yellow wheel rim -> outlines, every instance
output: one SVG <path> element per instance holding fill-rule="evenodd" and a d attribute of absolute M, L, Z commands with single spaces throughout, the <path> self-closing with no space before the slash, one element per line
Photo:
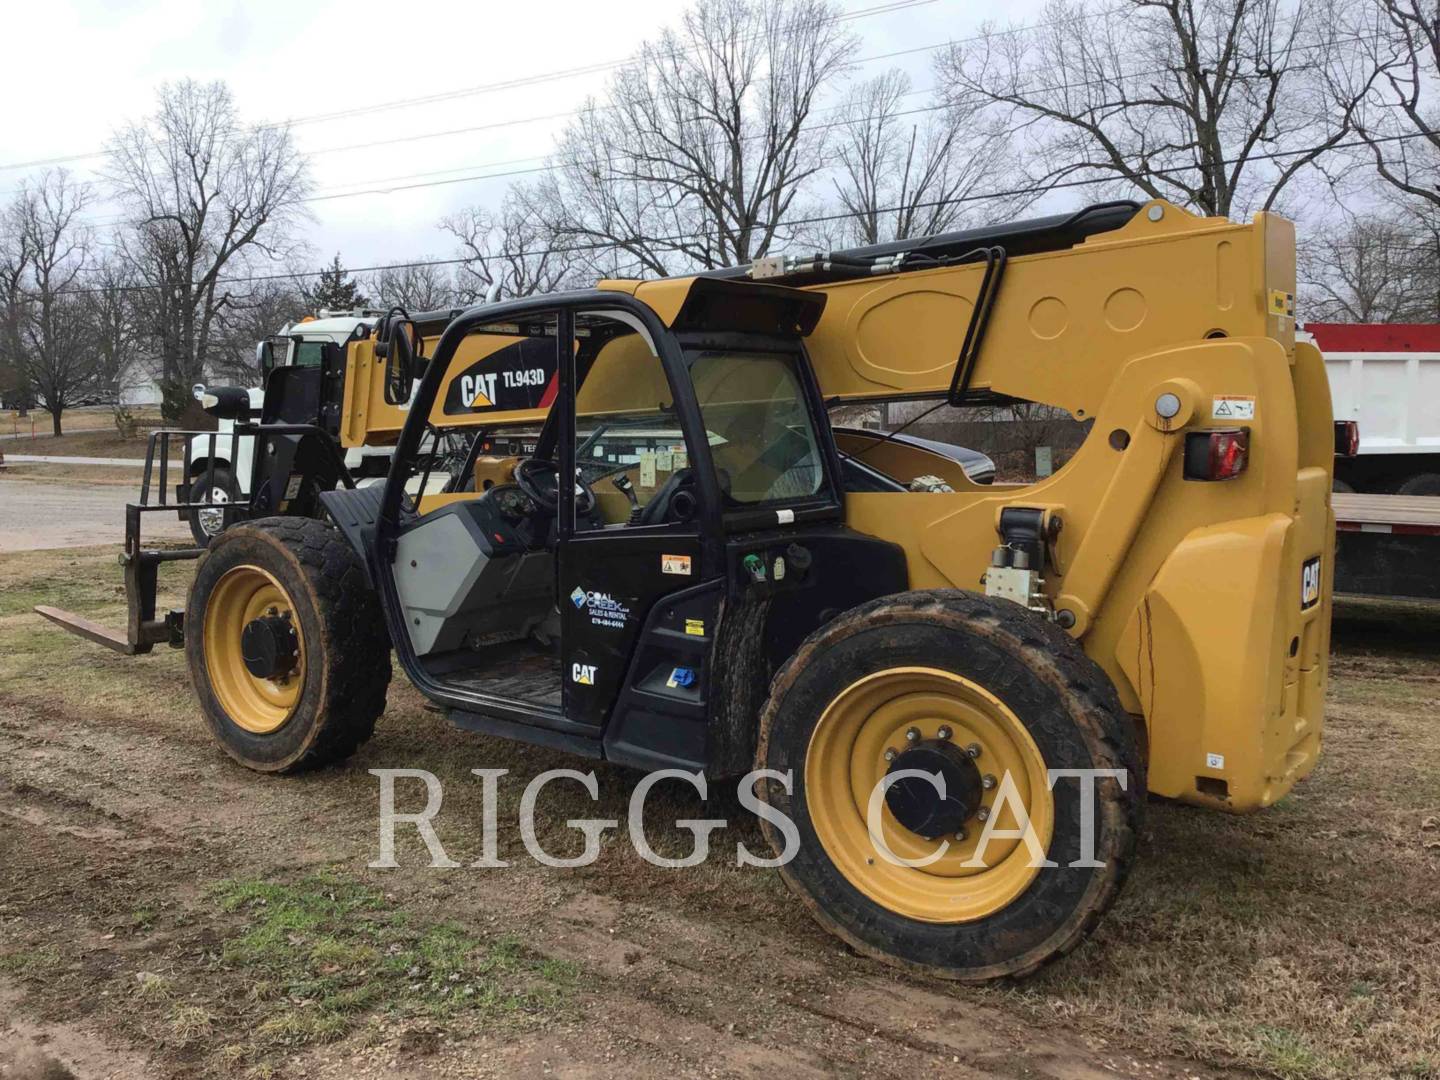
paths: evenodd
<path fill-rule="evenodd" d="M 1018 837 L 1002 838 L 1005 831 L 1019 831 L 1016 803 L 1023 807 L 1040 850 L 1048 852 L 1054 825 L 1054 805 L 1043 757 L 1025 726 L 1003 702 L 979 685 L 953 672 L 919 667 L 884 669 L 851 684 L 830 703 L 814 729 L 807 751 L 804 775 L 808 813 L 824 850 L 845 878 L 866 896 L 895 914 L 926 922 L 953 923 L 979 920 L 1005 908 L 1027 888 L 1040 868 L 1028 844 Z M 923 866 L 901 865 L 886 858 L 866 822 L 871 796 L 891 765 L 885 751 L 904 752 L 912 727 L 922 740 L 948 737 L 961 747 L 971 748 L 975 765 L 996 783 L 983 792 L 982 812 L 993 816 L 992 833 L 978 866 L 963 865 L 975 858 L 986 823 L 973 816 L 966 824 L 964 840 L 954 835 L 929 841 L 901 826 L 881 799 L 879 832 L 892 855 L 910 862 L 934 859 Z M 1007 772 L 1014 795 L 999 800 Z"/>
<path fill-rule="evenodd" d="M 267 734 L 281 728 L 292 715 L 299 698 L 305 672 L 305 642 L 292 599 L 274 576 L 254 565 L 241 565 L 224 572 L 212 591 L 204 612 L 203 651 L 209 680 L 216 699 L 235 725 L 254 734 Z M 269 615 L 288 616 L 293 626 L 299 647 L 296 668 L 284 677 L 272 679 L 260 678 L 250 672 L 244 662 L 241 640 L 243 629 L 253 620 Z"/>

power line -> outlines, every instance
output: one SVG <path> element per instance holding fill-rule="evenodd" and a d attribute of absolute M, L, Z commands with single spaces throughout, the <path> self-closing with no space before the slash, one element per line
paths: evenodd
<path fill-rule="evenodd" d="M 509 89 L 524 87 L 627 67 L 638 62 L 633 57 L 585 65 L 406 99 L 397 99 L 365 106 L 258 124 L 256 128 L 262 130 L 296 127 L 375 113 L 444 102 Z M 843 22 L 901 11 L 934 3 L 939 0 L 890 0 L 872 7 L 842 12 L 833 21 Z M 104 148 L 92 152 L 0 164 L 0 172 L 76 162 L 107 156 Z M 854 61 L 863 63 L 920 50 L 903 50 L 896 53 Z M 470 129 L 459 129 L 457 134 Z M 396 141 L 407 141 L 414 136 Z"/>
<path fill-rule="evenodd" d="M 300 201 L 310 203 L 378 195 L 392 195 L 408 191 L 544 173 L 567 168 L 567 163 L 553 162 L 528 168 L 482 173 L 412 184 L 403 184 L 380 188 L 365 188 L 367 184 L 389 184 L 396 180 L 446 175 L 472 168 L 484 169 L 533 161 L 543 161 L 551 155 L 535 155 L 530 157 L 483 163 L 403 176 L 352 181 L 340 185 L 341 189 L 360 188 L 356 190 L 323 191 Z M 1163 67 L 1129 72 L 1120 72 L 1111 77 L 1092 79 L 1069 83 L 1026 87 L 1021 92 L 1032 94 L 1064 91 L 1133 80 L 1169 73 L 1172 68 Z M 810 133 L 882 118 L 878 114 L 858 119 L 851 118 L 827 124 L 807 125 L 804 130 Z M 952 106 L 943 103 L 894 113 L 890 117 L 895 119 L 945 110 Z M 942 42 L 906 50 L 900 52 L 932 51 L 958 42 Z M 124 221 L 124 216 L 89 222 L 92 227 L 101 227 Z M 1013 33 L 1040 28 L 1048 24 L 1035 24 L 1013 28 L 998 33 Z M 613 109 L 615 106 L 594 106 L 574 113 L 555 115 L 564 116 Z M 1332 42 L 1293 46 L 1293 50 L 1306 50 L 1334 45 Z M 1376 35 L 1355 35 L 1347 39 L 1356 42 L 1378 39 Z M 1097 10 L 1085 17 L 1092 18 L 1114 13 L 1120 9 Z M 904 96 L 937 91 L 937 86 L 927 90 L 909 90 Z M 380 142 L 404 142 L 427 136 L 419 135 Z M 891 53 L 868 57 L 858 63 L 900 54 Z M 516 120 L 487 126 L 502 126 L 530 121 Z M 764 136 L 743 136 L 741 141 L 750 141 Z M 843 105 L 821 111 L 839 112 Z M 1253 155 L 1245 160 L 1264 159 Z M 974 37 L 959 41 L 980 40 Z"/>
<path fill-rule="evenodd" d="M 867 213 L 886 214 L 904 210 L 928 209 L 1017 196 L 1046 194 L 1053 191 L 1124 182 L 1125 178 L 1102 176 L 968 194 L 951 198 L 884 207 L 862 212 L 847 211 L 773 223 L 761 221 L 752 224 L 758 228 L 773 226 L 790 230 L 807 225 L 822 224 L 859 217 Z M 605 240 L 560 247 L 540 248 L 514 252 L 500 251 L 486 257 L 493 259 L 518 259 L 542 255 L 573 254 L 624 247 L 619 241 Z M 476 262 L 474 258 L 456 257 L 445 259 L 429 259 L 346 268 L 349 275 L 428 267 L 454 266 Z M 217 279 L 221 285 L 252 284 L 270 281 L 307 279 L 322 276 L 328 269 L 241 276 Z M 1370 145 L 1375 142 L 1394 142 L 1440 135 L 1440 129 L 1335 144 L 1331 149 L 1348 149 Z M 1273 160 L 1312 153 L 1311 148 L 1297 150 L 1277 151 L 1218 161 L 1216 165 L 1230 165 L 1242 161 Z M 667 236 L 643 238 L 647 244 L 662 244 L 718 236 L 717 230 L 703 230 Z M 1141 176 L 1156 177 L 1193 170 L 1193 165 L 1146 170 Z M 96 294 L 110 290 L 91 288 L 60 290 L 60 294 Z M 162 288 L 156 285 L 121 286 L 119 291 L 146 291 Z"/>

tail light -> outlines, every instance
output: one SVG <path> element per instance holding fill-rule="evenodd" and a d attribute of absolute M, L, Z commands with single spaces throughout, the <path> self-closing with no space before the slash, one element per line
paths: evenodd
<path fill-rule="evenodd" d="M 1187 433 L 1184 452 L 1184 478 L 1188 480 L 1215 481 L 1233 478 L 1245 470 L 1248 462 L 1249 440 L 1249 428 L 1200 430 Z"/>
<path fill-rule="evenodd" d="M 1352 420 L 1334 422 L 1335 436 L 1335 455 L 1339 457 L 1351 458 L 1358 455 L 1360 438 L 1358 423 Z"/>

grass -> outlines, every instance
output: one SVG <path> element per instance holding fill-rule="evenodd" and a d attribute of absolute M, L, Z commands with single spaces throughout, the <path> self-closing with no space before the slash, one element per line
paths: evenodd
<path fill-rule="evenodd" d="M 1297 1080 L 1326 1077 L 1440 1077 L 1440 928 L 1435 919 L 1435 887 L 1440 871 L 1440 608 L 1345 601 L 1337 611 L 1325 751 L 1316 773 L 1271 811 L 1241 819 L 1163 803 L 1150 804 L 1141 856 L 1125 892 L 1090 942 L 1037 978 L 1012 986 L 944 991 L 1122 1047 Z M 561 1010 L 580 982 L 573 966 L 535 956 L 513 938 L 418 915 L 420 900 L 392 901 L 375 889 L 327 875 L 296 880 L 248 876 L 217 883 L 192 914 L 195 929 L 219 936 L 185 955 L 214 956 L 213 988 L 194 1001 L 184 971 L 147 961 L 161 983 L 112 996 L 153 1016 L 158 1040 L 173 1041 L 202 1020 L 178 1009 L 194 1006 L 222 1018 L 204 1040 L 251 1069 L 293 1049 L 349 1036 L 352 1042 L 397 1018 L 458 1028 Z M 39 598 L 117 625 L 124 606 L 112 550 L 0 555 L 0 693 L 14 701 L 103 717 L 174 754 L 181 739 L 203 741 L 180 654 L 163 649 L 142 660 L 120 658 L 39 623 L 27 610 Z M 584 887 L 625 903 L 734 926 L 738 943 L 757 925 L 768 932 L 804 924 L 804 915 L 771 873 L 738 872 L 718 858 L 692 871 L 655 871 L 616 843 L 584 879 Z M 374 747 L 388 761 L 447 771 L 476 744 L 439 728 L 397 678 L 390 712 Z M 373 807 L 371 779 L 351 768 L 300 779 L 287 801 L 316 797 Z M 623 805 L 596 805 L 556 784 L 541 819 L 542 842 L 560 855 L 567 816 L 623 816 Z M 509 800 L 536 772 L 572 761 L 546 751 L 497 743 L 490 747 L 514 772 L 501 796 Z M 43 979 L 67 962 L 41 937 L 38 948 L 0 954 L 0 971 Z M 129 895 L 111 923 L 173 929 L 175 913 L 146 895 Z M 659 794 L 651 840 L 666 855 L 689 850 L 689 833 L 668 831 L 658 818 L 702 815 Z M 475 902 L 463 880 L 430 886 L 424 900 L 445 913 Z M 478 814 L 474 787 L 447 781 L 446 815 Z M 512 837 L 502 838 L 502 857 L 518 852 Z M 166 580 L 183 589 L 187 567 Z M 732 974 L 718 961 L 712 979 Z"/>
<path fill-rule="evenodd" d="M 62 428 L 66 433 L 90 431 L 114 432 L 116 428 L 113 412 L 109 406 L 101 406 L 66 410 L 62 411 Z M 49 436 L 52 429 L 52 421 L 49 413 L 35 408 L 30 416 L 22 420 L 14 410 L 6 410 L 0 414 L 0 436 L 19 434 L 27 442 L 33 417 L 35 436 Z M 131 408 L 131 414 L 140 424 L 153 425 L 162 422 L 158 404 Z"/>
<path fill-rule="evenodd" d="M 139 425 L 135 434 L 126 437 L 120 433 L 109 409 L 67 411 L 62 417 L 62 435 L 55 437 L 49 413 L 34 412 L 33 438 L 30 419 L 18 420 L 13 412 L 0 413 L 0 436 L 17 436 L 12 438 L 0 438 L 0 452 L 27 455 L 144 457 L 149 431 L 164 425 L 157 406 L 133 410 Z"/>
<path fill-rule="evenodd" d="M 481 938 L 455 922 L 417 922 L 374 889 L 328 874 L 290 882 L 246 878 L 221 882 L 211 892 L 221 910 L 240 916 L 241 926 L 221 947 L 221 964 L 242 974 L 252 987 L 253 1041 L 257 1048 L 294 1047 L 339 1039 L 378 1011 L 391 1018 L 453 1019 L 462 1014 L 479 1017 L 550 1010 L 562 1004 L 577 978 L 573 967 L 532 956 L 512 937 Z"/>
<path fill-rule="evenodd" d="M 1284 1078 L 1438 1076 L 1435 1048 L 1440 1042 L 1440 936 L 1435 919 L 1434 884 L 1440 871 L 1440 828 L 1424 824 L 1440 812 L 1440 726 L 1435 717 L 1440 674 L 1440 609 L 1362 604 L 1339 604 L 1326 725 L 1326 749 L 1316 773 L 1271 811 L 1238 819 L 1163 803 L 1151 803 L 1142 855 L 1122 898 L 1087 947 L 1035 980 L 991 994 L 1037 1018 L 1061 1016 L 1080 1028 L 1204 1062 L 1234 1063 Z"/>
<path fill-rule="evenodd" d="M 60 953 L 55 948 L 43 948 L 39 949 L 17 950 L 0 953 L 0 972 L 22 978 L 45 978 L 58 969 L 62 964 Z"/>

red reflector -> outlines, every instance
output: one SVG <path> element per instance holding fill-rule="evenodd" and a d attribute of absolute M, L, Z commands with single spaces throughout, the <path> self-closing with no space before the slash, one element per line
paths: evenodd
<path fill-rule="evenodd" d="M 1184 455 L 1184 477 L 1189 480 L 1214 481 L 1232 478 L 1244 471 L 1248 463 L 1249 429 L 1223 429 L 1187 432 Z"/>

